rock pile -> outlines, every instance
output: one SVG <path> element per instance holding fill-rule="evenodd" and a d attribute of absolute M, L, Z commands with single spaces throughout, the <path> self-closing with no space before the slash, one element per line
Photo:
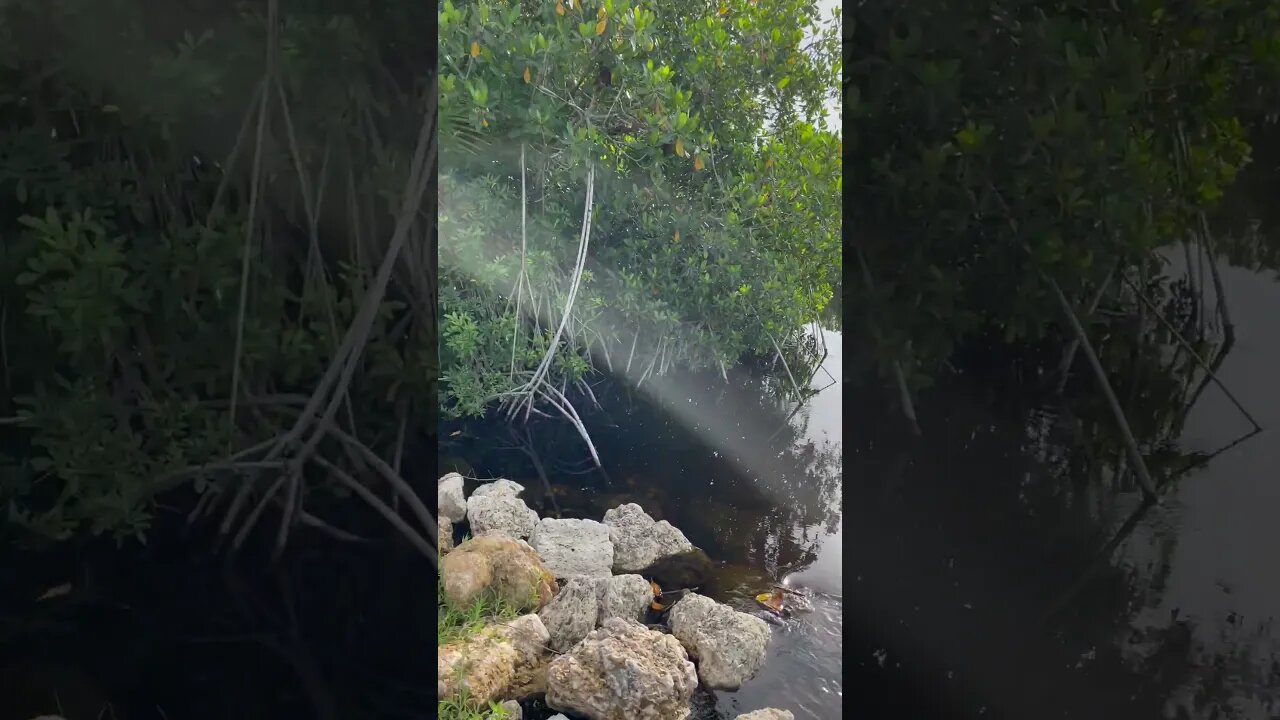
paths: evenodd
<path fill-rule="evenodd" d="M 520 610 L 539 609 L 546 605 L 558 590 L 554 577 L 531 547 L 522 540 L 495 534 L 471 538 L 444 556 L 440 566 L 446 600 L 456 607 L 466 606 L 488 593 Z"/>
<path fill-rule="evenodd" d="M 489 592 L 529 613 L 501 627 L 490 626 L 470 637 L 440 648 L 439 687 L 442 699 L 465 688 L 471 698 L 499 701 L 536 689 L 544 692 L 547 706 L 595 720 L 681 720 L 689 715 L 690 699 L 699 683 L 709 688 L 736 689 L 758 672 L 766 657 L 770 630 L 766 622 L 690 590 L 671 606 L 666 627 L 642 625 L 654 596 L 649 582 L 641 573 L 666 564 L 710 563 L 679 530 L 665 521 L 656 521 L 638 505 L 629 502 L 606 511 L 602 520 L 540 518 L 519 497 L 524 487 L 507 479 L 486 483 L 465 499 L 461 477 L 451 474 L 440 479 L 440 523 L 468 523 L 472 537 L 446 553 L 440 565 L 446 601 L 462 607 Z M 790 712 L 766 709 L 740 716 L 748 720 L 790 720 Z"/>

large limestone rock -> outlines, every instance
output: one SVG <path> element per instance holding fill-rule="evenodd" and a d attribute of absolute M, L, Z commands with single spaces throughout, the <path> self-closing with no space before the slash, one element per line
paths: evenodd
<path fill-rule="evenodd" d="M 739 715 L 736 720 L 794 720 L 794 716 L 792 712 L 785 710 L 770 708 L 763 709 Z"/>
<path fill-rule="evenodd" d="M 703 550 L 696 548 L 660 558 L 639 573 L 644 576 L 651 578 L 663 589 L 696 589 L 704 587 L 712 578 L 715 566 Z"/>
<path fill-rule="evenodd" d="M 711 689 L 735 690 L 759 671 L 765 661 L 770 634 L 768 624 L 762 619 L 740 612 L 696 593 L 688 593 L 670 609 L 668 622 L 674 636 L 697 662 L 699 679 Z"/>
<path fill-rule="evenodd" d="M 604 516 L 604 524 L 608 526 L 614 549 L 613 572 L 617 574 L 638 573 L 660 558 L 693 550 L 693 546 L 683 533 L 666 521 L 655 521 L 636 504 L 628 503 L 607 511 Z"/>
<path fill-rule="evenodd" d="M 618 617 L 643 622 L 646 610 L 652 602 L 654 597 L 650 583 L 638 574 L 614 575 L 605 583 L 599 606 L 599 624 L 611 617 Z"/>
<path fill-rule="evenodd" d="M 479 486 L 472 495 L 483 497 L 498 494 L 506 494 L 517 496 L 525 490 L 524 486 L 513 481 L 504 478 L 500 478 Z"/>
<path fill-rule="evenodd" d="M 461 544 L 442 559 L 440 568 L 446 600 L 457 608 L 468 605 L 487 592 L 519 609 L 539 609 L 549 602 L 558 589 L 554 578 L 529 545 L 521 540 L 495 534 L 471 538 Z"/>
<path fill-rule="evenodd" d="M 539 611 L 539 616 L 550 634 L 550 647 L 557 652 L 564 652 L 587 636 L 597 625 L 600 600 L 606 581 L 600 578 L 576 578 L 568 581 L 552 601 Z"/>
<path fill-rule="evenodd" d="M 637 622 L 611 617 L 569 652 L 552 661 L 548 670 L 547 705 L 554 709 L 575 713 L 597 720 L 683 720 L 689 716 L 689 700 L 697 685 L 697 675 L 683 648 L 675 638 L 645 628 Z"/>
<path fill-rule="evenodd" d="M 507 691 L 506 697 L 519 701 L 542 700 L 545 696 L 547 685 L 547 672 L 550 662 L 553 658 L 550 653 L 535 665 L 523 666 L 517 674 Z"/>
<path fill-rule="evenodd" d="M 570 648 L 610 617 L 617 617 L 640 622 L 654 597 L 649 582 L 639 575 L 623 575 L 606 578 L 577 577 L 567 580 L 556 597 L 538 613 L 550 633 L 552 649 L 562 652 Z"/>
<path fill-rule="evenodd" d="M 454 548 L 453 529 L 452 523 L 448 517 L 441 513 L 438 522 L 439 550 L 441 555 L 447 554 Z"/>
<path fill-rule="evenodd" d="M 609 528 L 603 524 L 592 520 L 543 518 L 535 526 L 529 540 L 530 544 L 557 579 L 568 579 L 576 577 L 611 577 L 614 555 Z"/>
<path fill-rule="evenodd" d="M 440 478 L 438 482 L 438 511 L 441 519 L 447 519 L 454 523 L 460 522 L 466 518 L 467 508 L 463 486 L 464 478 L 456 472 L 451 472 Z"/>
<path fill-rule="evenodd" d="M 522 667 L 537 664 L 545 652 L 548 635 L 538 615 L 523 615 L 509 622 L 490 625 L 477 632 L 438 648 L 438 692 L 441 699 L 453 697 L 465 691 L 469 699 L 487 703 L 499 699 L 519 673 Z"/>
<path fill-rule="evenodd" d="M 525 539 L 530 536 L 538 519 L 536 512 L 531 509 L 514 493 L 501 490 L 484 494 L 477 490 L 467 501 L 467 517 L 470 523 L 472 534 L 476 536 L 494 533 L 516 538 Z"/>

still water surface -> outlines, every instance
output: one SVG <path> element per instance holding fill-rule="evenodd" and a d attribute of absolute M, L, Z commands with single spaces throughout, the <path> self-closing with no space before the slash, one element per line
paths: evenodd
<path fill-rule="evenodd" d="M 1280 286 L 1273 271 L 1223 266 L 1223 280 L 1237 341 L 1217 373 L 1265 430 L 1172 480 L 1161 504 L 1134 518 L 1138 494 L 1081 471 L 1099 462 L 1082 457 L 1116 431 L 1108 422 L 1094 422 L 1090 437 L 1062 406 L 1026 390 L 1035 380 L 960 376 L 923 395 L 918 407 L 924 436 L 918 438 L 882 422 L 888 403 L 854 403 L 848 452 L 853 535 L 850 539 L 850 692 L 873 717 L 905 712 L 926 716 L 1037 718 L 1172 718 L 1261 720 L 1280 717 L 1280 630 L 1273 622 L 1280 609 L 1280 451 L 1273 439 L 1280 422 Z M 1251 432 L 1252 426 L 1217 387 L 1208 387 L 1191 408 L 1179 433 L 1151 452 L 1153 456 L 1208 457 Z M 1171 275 L 1185 272 L 1181 251 L 1169 252 Z M 1105 546 L 1127 520 L 1133 526 L 1112 550 Z M 1068 394 L 1096 393 L 1086 376 Z M 1130 422 L 1150 425 L 1153 419 L 1139 410 Z"/>

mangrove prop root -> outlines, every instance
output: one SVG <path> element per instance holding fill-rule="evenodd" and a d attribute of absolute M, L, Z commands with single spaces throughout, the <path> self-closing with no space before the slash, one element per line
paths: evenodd
<path fill-rule="evenodd" d="M 1079 336 L 1072 339 L 1062 359 L 1059 370 L 1060 374 L 1057 393 L 1062 394 L 1068 381 L 1071 368 L 1080 345 Z M 1087 309 L 1086 318 L 1091 317 L 1096 311 L 1110 284 L 1112 278 L 1119 268 L 1118 264 L 1108 273 L 1098 287 Z"/>
<path fill-rule="evenodd" d="M 1064 314 L 1069 322 L 1081 345 L 1091 366 L 1098 384 L 1104 395 L 1122 434 L 1130 460 L 1141 487 L 1148 500 L 1154 500 L 1157 496 L 1156 490 L 1147 469 L 1143 456 L 1103 367 L 1095 352 L 1084 328 L 1057 282 L 1051 279 L 1047 279 Z"/>
<path fill-rule="evenodd" d="M 330 364 L 293 426 L 286 432 L 274 439 L 265 461 L 276 461 L 287 451 L 293 450 L 310 430 L 310 435 L 296 452 L 291 463 L 294 473 L 298 472 L 308 459 L 316 459 L 315 451 L 321 439 L 333 429 L 333 418 L 346 394 L 391 278 L 393 269 L 415 221 L 435 164 L 436 146 L 431 141 L 435 118 L 434 107 L 428 107 L 424 116 L 394 232 L 375 277 Z M 220 533 L 227 536 L 255 484 L 252 478 L 248 478 L 239 488 L 223 520 Z M 268 498 L 274 497 L 284 483 L 278 481 L 265 493 Z M 252 518 L 237 536 L 246 535 L 256 518 Z M 435 95 L 433 86 L 426 95 L 433 100 Z M 433 551 L 429 556 L 433 563 L 437 560 Z M 325 411 L 318 413 L 323 403 Z"/>
<path fill-rule="evenodd" d="M 904 370 L 900 361 L 895 358 L 893 365 L 895 381 L 899 391 L 902 410 L 904 415 L 909 422 L 913 433 L 917 436 L 921 435 L 916 413 Z M 875 286 L 870 270 L 860 249 L 855 248 L 856 255 L 860 266 L 863 279 L 868 291 L 873 293 Z"/>
<path fill-rule="evenodd" d="M 1262 430 L 1260 425 L 1236 397 L 1218 377 L 1214 368 L 1197 353 L 1193 347 L 1177 329 L 1161 314 L 1152 301 L 1145 296 L 1133 283 L 1126 278 L 1125 282 L 1145 306 L 1152 311 L 1157 319 L 1188 354 L 1197 365 L 1207 373 L 1206 379 L 1217 385 L 1232 403 L 1253 426 L 1255 430 Z"/>

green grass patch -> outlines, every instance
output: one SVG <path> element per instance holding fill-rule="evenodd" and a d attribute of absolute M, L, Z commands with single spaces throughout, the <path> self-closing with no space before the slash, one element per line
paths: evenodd
<path fill-rule="evenodd" d="M 491 592 L 486 592 L 466 605 L 455 605 L 446 601 L 443 584 L 443 576 L 437 575 L 438 647 L 469 637 L 492 625 L 511 621 L 523 614 L 519 607 Z M 495 702 L 484 702 L 478 699 L 469 698 L 465 688 L 460 694 L 438 702 L 438 717 L 444 720 L 503 720 L 510 715 Z M 536 606 L 537 591 L 535 586 L 530 591 L 530 601 Z"/>
<path fill-rule="evenodd" d="M 512 620 L 520 615 L 518 609 L 510 603 L 487 593 L 463 606 L 454 606 L 445 600 L 442 580 L 438 580 L 438 647 L 470 635 L 493 623 Z"/>
<path fill-rule="evenodd" d="M 469 700 L 464 693 L 460 696 L 439 702 L 437 717 L 441 720 L 504 720 L 510 717 L 509 713 L 496 702 L 484 703 Z"/>
<path fill-rule="evenodd" d="M 438 647 L 475 633 L 488 624 L 510 620 L 519 616 L 518 608 L 490 593 L 486 593 L 464 606 L 455 606 L 446 600 L 443 583 L 443 575 L 437 574 L 438 624 Z M 440 567 L 442 563 L 438 562 L 436 566 Z M 469 536 L 462 539 L 464 543 Z"/>
<path fill-rule="evenodd" d="M 454 606 L 445 600 L 442 580 L 438 580 L 438 647 L 470 636 L 495 623 L 507 621 L 519 616 L 517 609 L 510 604 L 487 594 L 464 606 Z M 470 698 L 464 688 L 460 694 L 438 701 L 437 717 L 443 720 L 504 720 L 510 716 L 497 702 L 486 702 Z"/>

